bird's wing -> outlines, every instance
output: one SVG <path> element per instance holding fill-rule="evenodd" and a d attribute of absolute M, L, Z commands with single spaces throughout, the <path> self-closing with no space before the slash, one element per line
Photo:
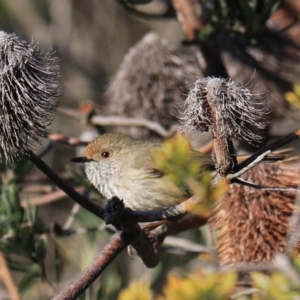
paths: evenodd
<path fill-rule="evenodd" d="M 145 173 L 146 174 L 150 177 L 155 178 L 159 178 L 163 176 L 165 174 L 159 170 L 155 168 L 144 168 L 143 170 Z"/>

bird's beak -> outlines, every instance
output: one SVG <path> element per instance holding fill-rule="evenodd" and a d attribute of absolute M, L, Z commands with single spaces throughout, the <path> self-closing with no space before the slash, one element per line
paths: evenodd
<path fill-rule="evenodd" d="M 78 157 L 70 159 L 71 162 L 78 163 L 85 163 L 90 162 L 95 160 L 85 157 L 87 156 L 81 156 L 83 157 Z"/>

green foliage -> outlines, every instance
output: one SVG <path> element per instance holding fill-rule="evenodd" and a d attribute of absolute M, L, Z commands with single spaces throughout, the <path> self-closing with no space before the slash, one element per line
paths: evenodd
<path fill-rule="evenodd" d="M 266 22 L 277 9 L 283 4 L 284 0 L 269 0 L 265 1 L 253 0 L 248 1 L 242 0 L 226 0 L 222 1 L 216 0 L 202 2 L 209 16 L 207 19 L 206 25 L 203 30 L 199 33 L 198 37 L 200 41 L 206 41 L 215 38 L 218 33 L 223 29 L 225 29 L 234 33 L 238 33 L 250 35 L 254 35 L 260 31 L 264 26 Z"/>
<path fill-rule="evenodd" d="M 163 291 L 164 295 L 157 298 L 159 300 L 178 300 L 187 299 L 194 300 L 198 299 L 217 300 L 223 300 L 228 299 L 234 288 L 234 285 L 236 281 L 236 274 L 232 272 L 226 273 L 219 273 L 205 274 L 205 272 L 199 270 L 199 273 L 192 274 L 184 278 L 181 278 L 175 275 L 170 275 L 168 279 L 167 283 Z"/>
<path fill-rule="evenodd" d="M 280 263 L 275 258 L 275 265 L 270 264 L 270 273 L 267 274 L 255 271 L 250 272 L 250 277 L 253 281 L 253 288 L 244 287 L 238 283 L 238 276 L 236 270 L 226 271 L 217 270 L 212 267 L 210 268 L 202 268 L 195 272 L 187 274 L 186 276 L 179 276 L 174 274 L 170 274 L 165 285 L 164 285 L 162 294 L 153 297 L 153 291 L 151 291 L 149 282 L 134 282 L 130 284 L 128 288 L 122 291 L 119 295 L 118 300 L 129 299 L 136 299 L 137 295 L 141 295 L 142 299 L 171 300 L 201 299 L 210 300 L 225 300 L 229 299 L 244 300 L 248 299 L 257 300 L 288 300 L 297 299 L 300 293 L 300 261 L 299 257 L 288 258 L 287 256 L 280 255 Z"/>
<path fill-rule="evenodd" d="M 35 280 L 39 279 L 43 276 L 44 264 L 44 260 L 47 250 L 47 239 L 45 235 L 39 235 L 44 229 L 41 222 L 38 218 L 36 209 L 27 207 L 25 209 L 20 206 L 20 202 L 18 190 L 16 183 L 12 181 L 0 186 L 0 250 L 7 255 L 12 254 L 19 256 L 20 260 L 17 264 L 13 261 L 9 264 L 12 269 L 23 273 L 23 277 L 19 283 L 20 292 L 23 292 L 31 286 Z"/>
<path fill-rule="evenodd" d="M 198 180 L 200 176 L 201 166 L 201 153 L 194 151 L 193 153 L 190 143 L 188 139 L 183 136 L 178 136 L 166 141 L 164 144 L 164 151 L 156 153 L 156 167 L 161 171 L 173 182 L 177 185 L 182 186 L 186 186 L 187 182 L 193 179 Z"/>
<path fill-rule="evenodd" d="M 161 171 L 173 182 L 177 185 L 189 190 L 192 194 L 198 197 L 202 201 L 193 203 L 189 210 L 202 215 L 210 215 L 216 202 L 220 199 L 220 195 L 224 194 L 228 186 L 225 180 L 221 180 L 218 185 L 214 186 L 211 185 L 212 175 L 210 171 L 203 170 L 202 157 L 201 153 L 192 149 L 189 141 L 185 136 L 180 135 L 168 140 L 164 144 L 164 151 L 156 154 L 156 167 Z"/>
<path fill-rule="evenodd" d="M 203 270 L 199 270 L 198 272 L 189 274 L 185 277 L 180 277 L 174 274 L 170 274 L 168 277 L 167 282 L 163 289 L 163 293 L 154 298 L 148 282 L 132 282 L 128 288 L 122 291 L 119 295 L 118 300 L 129 299 L 142 299 L 149 300 L 147 299 L 166 300 L 182 300 L 186 299 L 193 300 L 199 299 L 214 300 L 223 300 L 228 299 L 232 292 L 233 292 L 237 277 L 235 272 L 222 273 L 220 272 L 208 273 Z M 137 296 L 140 295 L 140 298 Z"/>
<path fill-rule="evenodd" d="M 145 281 L 132 281 L 129 287 L 128 288 L 123 290 L 119 295 L 118 300 L 125 300 L 129 299 L 134 300 L 148 300 L 152 299 L 152 291 L 151 293 L 149 282 Z"/>

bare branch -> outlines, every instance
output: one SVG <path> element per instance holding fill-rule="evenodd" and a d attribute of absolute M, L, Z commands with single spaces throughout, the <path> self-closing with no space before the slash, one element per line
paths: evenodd
<path fill-rule="evenodd" d="M 144 127 L 150 130 L 155 132 L 161 136 L 165 138 L 171 137 L 172 135 L 176 133 L 177 126 L 173 126 L 170 130 L 166 130 L 163 126 L 156 122 L 141 118 L 131 118 L 112 116 L 101 116 L 97 115 L 99 116 L 92 116 L 90 121 L 92 125 L 113 126 L 133 126 Z"/>
<path fill-rule="evenodd" d="M 233 183 L 238 183 L 251 187 L 264 191 L 275 191 L 280 192 L 291 193 L 300 192 L 300 189 L 296 188 L 287 188 L 269 187 L 253 183 L 240 177 L 236 177 L 232 182 Z"/>
<path fill-rule="evenodd" d="M 29 199 L 22 199 L 21 201 L 21 205 L 22 207 L 31 206 L 39 206 L 47 204 L 53 202 L 57 201 L 65 197 L 66 197 L 66 193 L 62 190 L 59 190 L 52 192 L 45 195 L 41 196 L 34 197 L 28 200 Z M 75 187 L 74 190 L 79 193 L 83 191 L 84 189 L 84 187 L 80 186 L 79 187 Z"/>
<path fill-rule="evenodd" d="M 210 253 L 209 249 L 208 248 L 201 245 L 182 238 L 173 237 L 167 236 L 169 237 L 166 237 L 162 245 L 164 247 L 171 247 L 189 252 L 200 254 L 203 253 Z"/>
<path fill-rule="evenodd" d="M 241 163 L 237 165 L 237 172 L 230 174 L 226 175 L 227 180 L 231 181 L 235 178 L 239 177 L 253 167 L 263 160 L 266 156 L 275 150 L 299 138 L 300 136 L 300 129 L 298 129 L 298 130 L 283 137 L 278 139 L 275 141 L 263 147 Z"/>
<path fill-rule="evenodd" d="M 8 267 L 6 261 L 2 252 L 0 252 L 0 277 L 2 282 L 3 282 L 7 289 L 12 300 L 20 300 L 21 298 L 18 291 L 17 287 L 14 282 L 12 276 Z"/>
<path fill-rule="evenodd" d="M 87 146 L 88 142 L 83 141 L 77 138 L 65 136 L 65 135 L 57 133 L 50 133 L 52 134 L 48 134 L 48 139 L 52 140 L 53 141 L 68 145 L 77 146 Z"/>
<path fill-rule="evenodd" d="M 156 133 L 165 138 L 170 137 L 176 133 L 177 129 L 176 125 L 172 126 L 169 131 L 157 122 L 145 119 L 146 118 L 135 118 L 115 116 L 106 116 L 96 115 L 91 117 L 89 121 L 92 125 L 109 126 L 126 126 L 130 127 L 131 126 L 144 127 Z M 57 111 L 73 117 L 79 118 L 83 117 L 83 114 L 77 110 L 71 109 L 70 108 L 58 107 Z M 59 134 L 49 135 L 49 138 L 55 140 L 55 136 L 59 138 Z M 63 138 L 63 135 L 60 136 Z"/>

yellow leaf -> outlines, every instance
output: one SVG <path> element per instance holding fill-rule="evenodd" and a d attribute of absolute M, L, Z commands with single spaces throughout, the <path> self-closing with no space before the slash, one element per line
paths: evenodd
<path fill-rule="evenodd" d="M 130 285 L 119 293 L 118 300 L 151 300 L 152 298 L 152 293 L 150 289 L 150 283 L 147 281 L 132 281 Z"/>
<path fill-rule="evenodd" d="M 300 85 L 296 85 L 294 86 L 294 90 L 293 92 L 289 92 L 285 93 L 285 97 L 287 101 L 299 108 L 300 108 Z"/>
<path fill-rule="evenodd" d="M 163 295 L 159 296 L 156 300 L 195 300 L 202 299 L 227 300 L 233 291 L 237 276 L 234 272 L 226 273 L 212 273 L 206 274 L 203 269 L 199 271 L 186 277 L 182 278 L 176 275 L 169 275 L 168 279 L 163 291 Z"/>
<path fill-rule="evenodd" d="M 300 97 L 300 84 L 298 84 L 294 86 L 294 91 L 297 96 Z"/>

